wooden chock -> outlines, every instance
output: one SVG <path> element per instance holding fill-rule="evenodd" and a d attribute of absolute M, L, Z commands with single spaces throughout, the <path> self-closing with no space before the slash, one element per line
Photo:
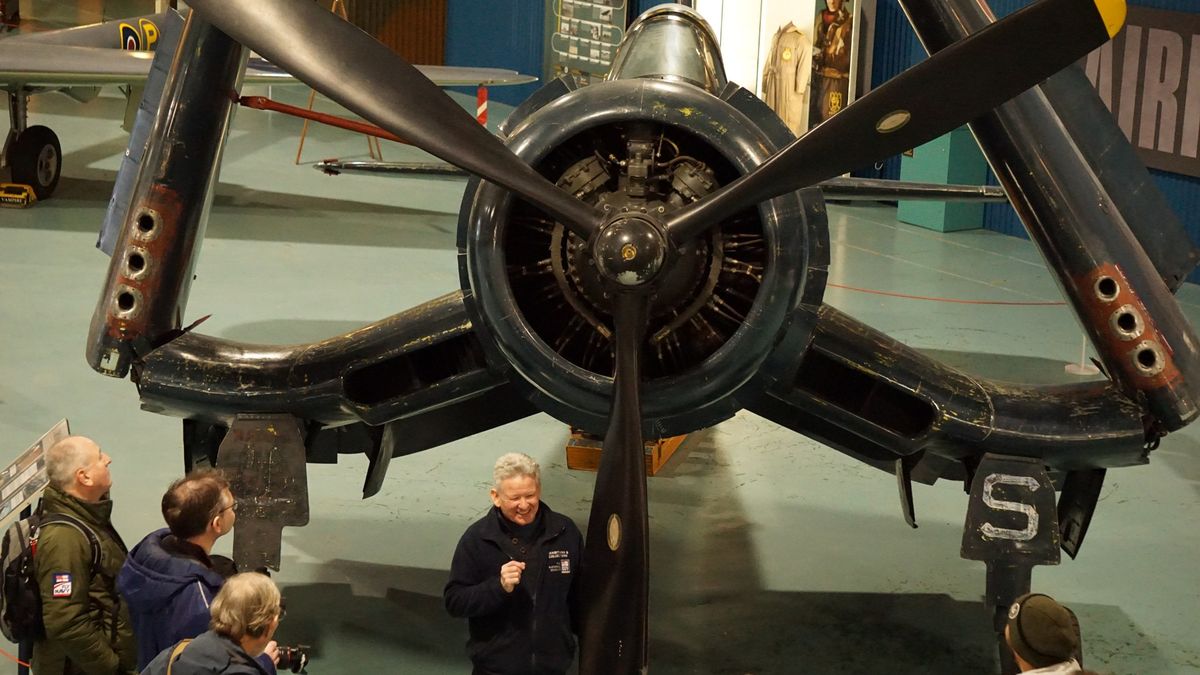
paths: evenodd
<path fill-rule="evenodd" d="M 602 437 L 584 433 L 571 427 L 570 436 L 565 448 L 568 469 L 594 471 L 598 470 L 603 443 Z M 648 439 L 644 441 L 647 476 L 654 476 L 659 472 L 686 438 L 686 434 L 662 439 Z"/>

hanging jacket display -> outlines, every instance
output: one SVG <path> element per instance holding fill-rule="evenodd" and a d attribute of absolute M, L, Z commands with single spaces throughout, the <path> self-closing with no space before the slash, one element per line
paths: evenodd
<path fill-rule="evenodd" d="M 807 35 L 790 21 L 775 32 L 763 70 L 762 85 L 762 97 L 771 109 L 775 111 L 792 132 L 798 136 L 807 130 L 807 94 L 812 53 L 812 45 Z"/>

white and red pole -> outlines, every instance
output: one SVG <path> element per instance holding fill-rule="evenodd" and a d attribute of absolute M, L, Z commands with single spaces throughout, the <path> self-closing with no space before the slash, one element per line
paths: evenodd
<path fill-rule="evenodd" d="M 488 117 L 488 95 L 486 86 L 480 85 L 477 89 L 477 120 L 481 125 L 486 126 Z"/>

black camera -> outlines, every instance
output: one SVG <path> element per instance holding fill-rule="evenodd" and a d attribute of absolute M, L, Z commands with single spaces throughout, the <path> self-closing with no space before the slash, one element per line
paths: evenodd
<path fill-rule="evenodd" d="M 305 645 L 289 646 L 278 645 L 278 652 L 277 671 L 289 671 L 293 673 L 303 673 L 309 659 L 308 650 L 311 648 Z"/>

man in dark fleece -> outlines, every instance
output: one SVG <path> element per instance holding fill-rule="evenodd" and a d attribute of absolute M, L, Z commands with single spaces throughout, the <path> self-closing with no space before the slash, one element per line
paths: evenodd
<path fill-rule="evenodd" d="M 231 531 L 236 521 L 236 503 L 226 479 L 218 472 L 200 469 L 174 482 L 162 498 L 162 513 L 169 527 L 152 532 L 131 551 L 117 579 L 117 588 L 128 604 L 138 645 L 138 667 L 143 668 L 160 652 L 184 639 L 198 636 L 209 627 L 211 605 L 226 579 L 237 571 L 230 559 L 210 554 L 216 540 Z M 275 642 L 269 642 L 259 660 L 264 671 L 273 674 L 277 651 Z"/>
<path fill-rule="evenodd" d="M 541 500 L 540 467 L 529 455 L 511 452 L 499 458 L 493 470 L 494 483 L 490 493 L 494 508 L 467 529 L 460 539 L 451 563 L 450 578 L 444 589 L 444 604 L 451 616 L 467 618 L 470 637 L 466 648 L 473 665 L 472 675 L 564 675 L 574 662 L 578 616 L 577 586 L 583 543 L 579 530 L 568 517 L 554 512 Z"/>
<path fill-rule="evenodd" d="M 273 636 L 283 615 L 280 593 L 270 578 L 257 572 L 234 575 L 227 581 L 212 603 L 210 630 L 191 640 L 167 647 L 142 671 L 142 675 L 165 675 L 170 667 L 172 675 L 207 675 L 214 674 L 243 675 L 270 675 L 258 658 L 267 646 L 273 643 Z"/>

